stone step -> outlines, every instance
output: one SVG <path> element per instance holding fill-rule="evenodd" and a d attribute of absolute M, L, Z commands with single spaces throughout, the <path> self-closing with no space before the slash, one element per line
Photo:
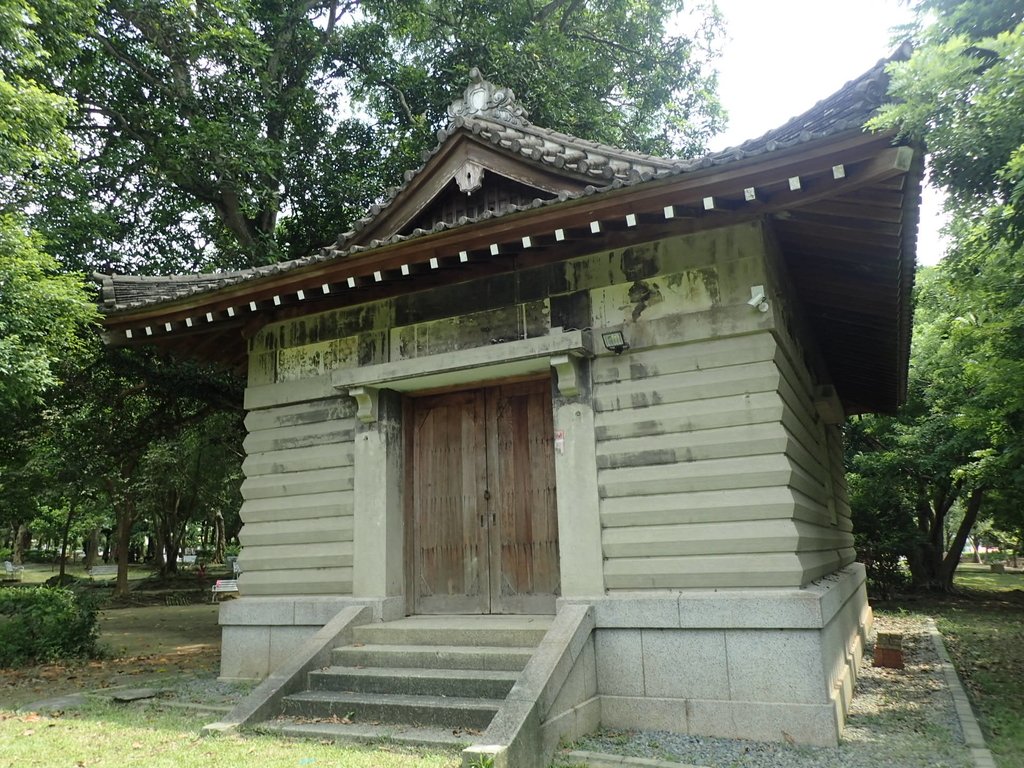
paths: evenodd
<path fill-rule="evenodd" d="M 478 730 L 485 730 L 503 702 L 498 699 L 488 699 L 388 694 L 343 693 L 330 691 L 305 691 L 284 698 L 282 714 L 287 717 L 322 719 L 342 718 L 349 719 L 354 723 L 369 724 L 393 723 L 420 726 L 439 726 Z"/>
<path fill-rule="evenodd" d="M 317 691 L 339 691 L 365 693 L 387 693 L 469 698 L 502 699 L 507 696 L 518 676 L 518 671 L 388 668 L 367 667 L 358 668 L 336 666 L 309 673 L 309 689 Z"/>
<path fill-rule="evenodd" d="M 332 649 L 332 665 L 350 667 L 406 668 L 464 670 L 487 670 L 522 671 L 535 649 L 526 647 L 488 646 L 471 647 L 442 645 L 414 646 L 387 644 L 346 646 Z"/>
<path fill-rule="evenodd" d="M 317 722 L 299 722 L 285 717 L 259 724 L 260 728 L 285 737 L 376 744 L 387 742 L 411 746 L 429 746 L 445 750 L 459 750 L 473 743 L 479 735 L 478 731 L 467 731 L 460 728 L 415 726 L 395 724 L 345 723 L 331 721 Z"/>
<path fill-rule="evenodd" d="M 549 629 L 553 616 L 412 616 L 391 622 L 366 624 L 355 628 L 354 637 L 356 643 L 383 645 L 450 645 L 477 646 L 536 647 Z"/>

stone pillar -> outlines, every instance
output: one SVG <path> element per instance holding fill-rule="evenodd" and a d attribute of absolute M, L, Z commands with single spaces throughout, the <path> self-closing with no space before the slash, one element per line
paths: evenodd
<path fill-rule="evenodd" d="M 388 390 L 381 390 L 374 395 L 376 402 L 372 420 L 365 420 L 357 426 L 354 449 L 354 515 L 353 596 L 359 598 L 401 598 L 404 585 L 403 441 L 402 432 L 402 402 L 399 393 Z"/>
<path fill-rule="evenodd" d="M 554 410 L 555 456 L 561 583 L 561 593 L 564 598 L 599 597 L 605 595 L 599 504 L 594 416 L 589 394 L 589 366 L 585 367 L 580 395 L 569 398 L 556 396 Z"/>

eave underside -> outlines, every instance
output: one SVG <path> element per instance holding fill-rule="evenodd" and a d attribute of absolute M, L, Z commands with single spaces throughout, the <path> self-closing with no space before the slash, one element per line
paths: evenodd
<path fill-rule="evenodd" d="M 589 196 L 533 211 L 495 218 L 320 265 L 137 311 L 112 314 L 106 324 L 114 343 L 155 343 L 178 355 L 215 361 L 243 371 L 246 359 L 246 338 L 265 323 L 345 305 L 353 305 L 486 276 L 650 240 L 762 218 L 772 222 L 784 263 L 808 326 L 819 345 L 824 366 L 848 413 L 893 411 L 904 398 L 910 330 L 910 307 L 921 171 L 920 154 L 889 145 L 889 138 L 859 134 L 758 163 L 742 164 Z M 834 165 L 843 164 L 843 178 L 834 178 Z M 800 177 L 800 189 L 792 190 L 789 179 Z M 748 188 L 756 189 L 755 200 L 747 199 Z"/>

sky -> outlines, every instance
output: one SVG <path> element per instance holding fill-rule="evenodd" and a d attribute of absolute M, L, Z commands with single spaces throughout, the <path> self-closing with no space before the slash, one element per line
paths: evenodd
<path fill-rule="evenodd" d="M 722 45 L 723 56 L 717 62 L 719 73 L 719 96 L 730 117 L 727 130 L 711 141 L 711 149 L 721 149 L 757 137 L 801 113 L 892 53 L 896 49 L 891 28 L 911 20 L 909 10 L 896 0 L 716 0 L 725 20 L 726 38 Z M 940 259 L 944 247 L 938 231 L 942 224 L 941 199 L 937 191 L 926 189 L 922 210 L 917 255 L 919 264 L 934 264 Z"/>

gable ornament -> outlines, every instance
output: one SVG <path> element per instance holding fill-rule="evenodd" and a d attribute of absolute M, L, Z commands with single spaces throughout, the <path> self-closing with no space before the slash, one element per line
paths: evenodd
<path fill-rule="evenodd" d="M 462 98 L 456 99 L 448 108 L 447 113 L 451 120 L 461 117 L 483 117 L 516 126 L 528 124 L 528 112 L 516 99 L 514 92 L 508 88 L 497 86 L 486 80 L 478 68 L 474 67 L 470 71 L 470 84 L 466 89 Z"/>

